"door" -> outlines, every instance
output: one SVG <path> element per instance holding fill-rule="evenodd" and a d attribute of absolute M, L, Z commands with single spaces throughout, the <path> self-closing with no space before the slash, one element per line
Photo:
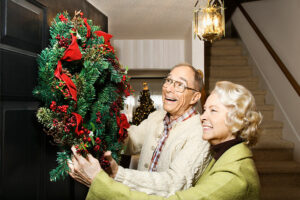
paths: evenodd
<path fill-rule="evenodd" d="M 49 29 L 49 25 L 53 17 L 59 12 L 66 10 L 72 15 L 76 9 L 83 11 L 88 18 L 93 19 L 94 23 L 100 25 L 104 31 L 107 31 L 107 17 L 100 12 L 87 2 L 82 0 L 53 0 L 49 1 L 43 0 L 36 1 L 30 0 L 1 0 L 0 5 L 0 24 L 1 28 L 0 37 L 0 165 L 0 200 L 23 199 L 67 199 L 73 200 L 85 199 L 87 188 L 80 184 L 76 183 L 68 177 L 65 181 L 49 182 L 49 171 L 56 167 L 56 152 L 59 150 L 49 142 L 51 140 L 42 131 L 42 127 L 38 124 L 35 115 L 36 111 L 40 104 L 32 95 L 32 91 L 37 83 L 37 66 L 36 59 L 39 52 L 48 45 Z"/>

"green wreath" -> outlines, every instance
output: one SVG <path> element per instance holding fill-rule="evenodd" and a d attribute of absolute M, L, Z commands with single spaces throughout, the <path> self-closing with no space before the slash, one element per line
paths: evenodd
<path fill-rule="evenodd" d="M 57 14 L 50 28 L 50 46 L 42 51 L 38 58 L 39 73 L 38 78 L 38 84 L 32 93 L 44 103 L 44 107 L 39 108 L 37 112 L 38 121 L 45 127 L 45 132 L 53 137 L 53 141 L 62 148 L 62 152 L 59 152 L 57 158 L 58 166 L 50 172 L 50 180 L 55 181 L 61 178 L 65 178 L 69 169 L 67 163 L 71 155 L 70 148 L 74 145 L 79 153 L 84 155 L 88 152 L 98 158 L 103 168 L 108 167 L 109 162 L 103 158 L 103 153 L 108 150 L 112 151 L 112 157 L 119 162 L 122 142 L 128 135 L 126 130 L 129 126 L 125 115 L 119 113 L 123 108 L 123 97 L 130 95 L 131 88 L 128 82 L 127 70 L 123 69 L 119 62 L 114 50 L 110 43 L 110 39 L 112 35 L 102 32 L 98 26 L 93 25 L 92 21 L 84 18 L 82 12 L 75 12 L 75 16 L 71 20 L 67 12 Z"/>

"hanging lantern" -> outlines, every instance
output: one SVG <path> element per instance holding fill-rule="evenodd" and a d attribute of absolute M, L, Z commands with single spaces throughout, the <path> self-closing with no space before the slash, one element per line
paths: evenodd
<path fill-rule="evenodd" d="M 201 40 L 213 42 L 215 40 L 221 39 L 225 34 L 225 23 L 224 6 L 223 2 L 220 0 L 208 0 L 207 6 L 203 8 L 199 7 L 194 9 L 194 32 L 195 36 L 197 35 Z M 198 2 L 197 2 L 195 6 L 196 7 Z"/>

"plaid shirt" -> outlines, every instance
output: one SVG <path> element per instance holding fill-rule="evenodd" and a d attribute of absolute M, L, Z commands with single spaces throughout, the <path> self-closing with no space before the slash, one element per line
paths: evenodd
<path fill-rule="evenodd" d="M 168 114 L 166 114 L 166 115 L 163 122 L 164 122 L 164 133 L 159 142 L 154 152 L 152 157 L 151 162 L 149 169 L 150 172 L 156 171 L 156 167 L 161 153 L 163 147 L 168 137 L 169 133 L 175 123 L 182 122 L 188 119 L 194 115 L 198 113 L 197 112 L 194 107 L 193 107 L 181 116 L 174 120 L 171 120 Z"/>

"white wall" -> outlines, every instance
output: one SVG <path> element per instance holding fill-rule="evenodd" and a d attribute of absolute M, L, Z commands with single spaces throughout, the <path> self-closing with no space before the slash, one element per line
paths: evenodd
<path fill-rule="evenodd" d="M 191 38 L 192 32 L 192 23 L 191 25 L 191 29 L 190 27 L 185 36 L 185 58 L 186 62 L 190 63 L 191 65 L 192 63 L 192 36 Z"/>
<path fill-rule="evenodd" d="M 238 8 L 233 15 L 232 20 L 238 32 L 246 46 L 252 58 L 265 81 L 267 89 L 268 89 L 272 95 L 268 94 L 266 99 L 268 103 L 273 103 L 276 107 L 274 115 L 276 119 L 284 122 L 283 137 L 295 144 L 294 158 L 300 162 L 300 98 L 290 84 L 262 43 L 241 13 Z M 242 4 L 245 9 L 286 66 L 299 84 L 300 80 L 300 72 L 299 68 L 300 58 L 300 39 L 299 41 L 300 29 L 299 23 L 300 15 L 300 1 L 296 0 L 291 0 L 287 1 L 283 0 L 267 0 L 263 1 L 259 1 Z"/>
<path fill-rule="evenodd" d="M 173 66 L 179 63 L 185 62 L 185 55 L 184 40 L 114 40 L 113 45 L 117 51 L 116 53 L 119 59 L 121 64 L 129 67 L 129 69 L 169 69 Z"/>

